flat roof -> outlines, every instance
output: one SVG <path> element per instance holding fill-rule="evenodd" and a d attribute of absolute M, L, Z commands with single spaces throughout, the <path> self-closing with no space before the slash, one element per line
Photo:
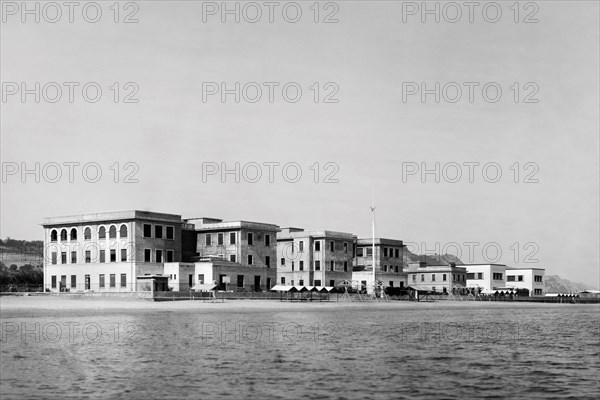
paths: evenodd
<path fill-rule="evenodd" d="M 317 230 L 315 231 L 305 231 L 283 232 L 279 232 L 277 235 L 277 240 L 282 240 L 298 238 L 305 238 L 309 237 L 318 238 L 334 238 L 350 240 L 354 240 L 356 237 L 353 233 L 341 232 L 326 230 Z"/>
<path fill-rule="evenodd" d="M 275 224 L 266 223 L 240 220 L 236 221 L 224 221 L 218 222 L 200 223 L 196 223 L 196 230 L 199 231 L 219 230 L 230 229 L 238 229 L 242 228 L 267 230 L 274 231 L 279 231 L 279 226 Z"/>
<path fill-rule="evenodd" d="M 375 245 L 382 245 L 380 244 L 387 245 L 392 245 L 403 246 L 403 244 L 402 240 L 395 239 L 381 238 L 375 238 Z M 373 239 L 371 238 L 358 238 L 357 241 L 357 245 L 372 245 Z"/>
<path fill-rule="evenodd" d="M 161 221 L 175 223 L 182 223 L 181 216 L 176 214 L 161 213 L 148 211 L 136 210 L 129 210 L 125 211 L 118 211 L 84 214 L 65 216 L 49 217 L 43 218 L 41 225 L 43 226 L 68 225 L 95 222 L 130 220 L 136 219 Z"/>

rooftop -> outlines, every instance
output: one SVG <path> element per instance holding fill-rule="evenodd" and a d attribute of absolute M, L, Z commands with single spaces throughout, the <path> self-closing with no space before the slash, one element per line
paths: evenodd
<path fill-rule="evenodd" d="M 41 225 L 45 227 L 59 225 L 69 225 L 94 222 L 116 221 L 131 220 L 137 219 L 159 221 L 173 223 L 181 223 L 182 221 L 180 215 L 138 210 L 130 210 L 126 211 L 117 211 L 75 215 L 67 216 L 50 217 L 44 218 Z"/>

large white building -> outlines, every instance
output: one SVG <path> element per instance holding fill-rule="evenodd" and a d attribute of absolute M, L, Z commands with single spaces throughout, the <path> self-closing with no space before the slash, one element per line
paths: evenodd
<path fill-rule="evenodd" d="M 508 268 L 506 271 L 506 286 L 508 287 L 520 289 L 529 289 L 529 296 L 541 296 L 545 294 L 545 269 L 541 268 Z"/>
<path fill-rule="evenodd" d="M 484 293 L 506 288 L 505 278 L 507 266 L 502 264 L 468 264 L 461 266 L 466 268 L 467 272 L 466 286 L 469 288 L 481 289 Z"/>

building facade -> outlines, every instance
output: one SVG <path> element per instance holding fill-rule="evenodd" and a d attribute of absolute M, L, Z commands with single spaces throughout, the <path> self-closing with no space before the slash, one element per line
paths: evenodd
<path fill-rule="evenodd" d="M 466 286 L 469 288 L 474 288 L 477 290 L 481 289 L 482 292 L 489 292 L 506 288 L 506 274 L 507 266 L 502 264 L 469 264 L 461 266 L 466 268 L 467 274 Z"/>
<path fill-rule="evenodd" d="M 44 233 L 44 290 L 53 292 L 64 291 L 79 291 L 120 292 L 137 290 L 137 276 L 146 275 L 163 274 L 163 263 L 180 261 L 182 254 L 182 242 L 181 238 L 183 221 L 179 215 L 133 210 L 134 211 L 111 212 L 48 218 L 43 221 Z"/>
<path fill-rule="evenodd" d="M 407 275 L 404 271 L 403 261 L 404 251 L 404 246 L 401 240 L 379 238 L 375 238 L 375 282 L 381 282 L 384 287 L 404 287 L 407 283 Z M 354 286 L 370 293 L 374 286 L 373 275 L 373 238 L 362 238 L 356 240 L 356 255 L 353 264 L 353 270 L 352 279 Z"/>
<path fill-rule="evenodd" d="M 322 230 L 324 231 L 306 231 L 300 228 L 282 228 L 277 237 L 277 283 L 283 285 L 316 286 L 329 286 L 333 287 L 352 280 L 352 273 L 356 236 L 350 233 Z"/>
<path fill-rule="evenodd" d="M 545 293 L 545 269 L 541 268 L 508 268 L 506 271 L 506 286 L 511 288 L 522 289 L 529 289 L 529 296 L 543 296 Z"/>
<path fill-rule="evenodd" d="M 467 270 L 463 267 L 458 267 L 454 264 L 446 265 L 432 265 L 428 266 L 425 262 L 416 262 L 414 263 L 409 263 L 407 271 L 408 275 L 408 286 L 418 290 L 435 292 L 440 293 L 452 293 L 453 289 L 463 290 L 466 286 L 466 280 Z"/>

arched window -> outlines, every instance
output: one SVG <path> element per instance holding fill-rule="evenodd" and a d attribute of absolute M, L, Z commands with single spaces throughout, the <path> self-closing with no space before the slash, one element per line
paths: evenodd
<path fill-rule="evenodd" d="M 66 229 L 62 229 L 61 231 L 60 238 L 61 241 L 66 241 L 67 239 L 67 231 Z"/>
<path fill-rule="evenodd" d="M 76 228 L 72 228 L 70 232 L 70 240 L 77 240 L 77 230 Z"/>
<path fill-rule="evenodd" d="M 127 236 L 127 227 L 124 223 L 123 225 L 121 225 L 119 234 L 120 238 L 126 238 Z"/>
<path fill-rule="evenodd" d="M 117 234 L 117 231 L 115 226 L 113 224 L 109 229 L 109 238 L 116 238 Z"/>
<path fill-rule="evenodd" d="M 51 242 L 56 242 L 58 238 L 58 235 L 56 230 L 52 230 L 51 233 Z"/>
<path fill-rule="evenodd" d="M 100 240 L 101 239 L 105 239 L 106 237 L 106 231 L 105 227 L 101 226 L 98 232 Z"/>
<path fill-rule="evenodd" d="M 90 240 L 91 238 L 91 230 L 88 226 L 86 229 L 85 227 L 84 234 L 84 239 L 86 240 Z"/>

